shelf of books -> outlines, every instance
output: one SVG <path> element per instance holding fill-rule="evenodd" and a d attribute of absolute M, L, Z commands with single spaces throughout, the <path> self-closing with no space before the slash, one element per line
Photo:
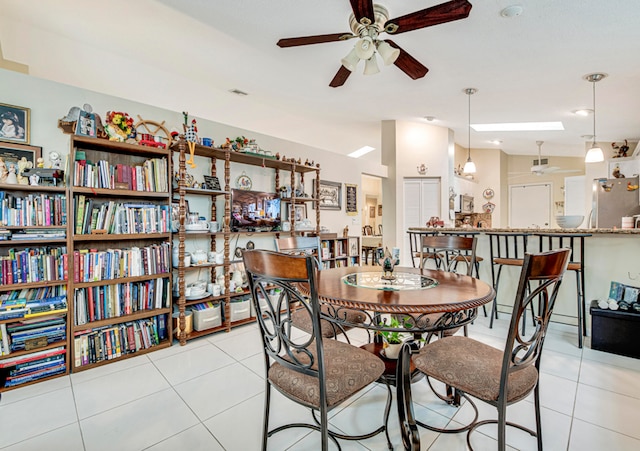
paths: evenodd
<path fill-rule="evenodd" d="M 52 186 L 8 185 L 3 183 L 0 187 L 0 376 L 0 380 L 6 379 L 4 386 L 0 386 L 0 391 L 7 390 L 68 374 L 68 316 L 67 289 L 68 269 L 67 246 L 67 199 L 64 187 Z"/>
<path fill-rule="evenodd" d="M 336 234 L 320 234 L 321 244 L 321 263 L 323 268 L 329 268 L 351 266 L 360 266 L 360 237 L 346 237 L 338 238 Z"/>
<path fill-rule="evenodd" d="M 71 298 L 70 327 L 71 366 L 73 371 L 83 370 L 171 345 L 171 325 L 169 316 L 172 310 L 171 291 L 170 196 L 168 181 L 170 163 L 167 150 L 81 137 L 72 137 L 70 159 L 73 163 L 68 198 L 72 200 L 69 223 L 71 270 L 69 291 Z"/>

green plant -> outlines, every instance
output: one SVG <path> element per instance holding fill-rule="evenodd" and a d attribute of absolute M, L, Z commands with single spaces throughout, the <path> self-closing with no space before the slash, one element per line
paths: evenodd
<path fill-rule="evenodd" d="M 400 331 L 388 331 L 384 330 L 378 332 L 388 344 L 399 344 L 403 343 L 403 333 Z M 388 323 L 384 321 L 378 324 L 381 326 L 396 329 L 402 327 L 407 328 L 412 326 L 406 322 L 401 324 L 397 317 L 391 317 Z"/>

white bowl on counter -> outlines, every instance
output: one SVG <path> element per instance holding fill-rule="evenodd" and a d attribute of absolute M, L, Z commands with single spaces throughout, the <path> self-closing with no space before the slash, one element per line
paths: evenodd
<path fill-rule="evenodd" d="M 572 229 L 573 228 L 577 228 L 583 223 L 584 219 L 584 215 L 555 215 L 556 222 L 559 227 Z"/>

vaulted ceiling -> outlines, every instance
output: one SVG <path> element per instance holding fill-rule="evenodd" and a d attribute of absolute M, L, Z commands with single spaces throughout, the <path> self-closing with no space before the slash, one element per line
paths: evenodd
<path fill-rule="evenodd" d="M 591 72 L 604 72 L 610 75 L 597 85 L 597 138 L 602 142 L 640 139 L 640 7 L 637 0 L 469 0 L 474 5 L 466 19 L 404 33 L 392 39 L 430 70 L 425 77 L 414 81 L 394 66 L 380 66 L 380 73 L 369 76 L 362 75 L 362 62 L 341 88 L 328 87 L 343 58 L 353 47 L 354 40 L 288 48 L 276 47 L 279 38 L 349 32 L 349 0 L 283 0 L 263 1 L 151 0 L 92 2 L 73 0 L 0 0 L 0 40 L 5 58 L 27 65 L 32 75 L 200 116 L 205 118 L 345 154 L 367 144 L 378 149 L 370 158 L 379 158 L 381 120 L 425 121 L 424 116 L 434 116 L 433 124 L 454 129 L 456 143 L 467 148 L 467 98 L 462 89 L 473 86 L 479 90 L 471 99 L 472 123 L 547 121 L 563 121 L 565 131 L 529 132 L 471 132 L 471 148 L 500 148 L 510 154 L 536 154 L 535 140 L 545 140 L 544 152 L 551 155 L 574 156 L 584 155 L 586 135 L 592 135 L 592 117 L 577 116 L 572 111 L 592 106 L 592 86 L 581 77 Z M 442 0 L 379 0 L 394 17 L 436 5 Z M 511 18 L 501 17 L 501 10 L 512 5 L 522 6 L 522 14 Z M 249 93 L 243 98 L 230 93 L 233 88 Z M 501 145 L 490 144 L 493 139 L 503 140 Z"/>

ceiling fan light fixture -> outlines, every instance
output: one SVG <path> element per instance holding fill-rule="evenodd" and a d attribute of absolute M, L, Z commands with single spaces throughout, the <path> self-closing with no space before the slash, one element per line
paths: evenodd
<path fill-rule="evenodd" d="M 371 75 L 376 74 L 380 72 L 376 59 L 375 52 L 371 57 L 365 61 L 364 75 Z"/>
<path fill-rule="evenodd" d="M 357 42 L 355 46 L 355 50 L 357 55 L 360 59 L 367 60 L 371 58 L 375 51 L 375 46 L 371 37 L 365 36 Z"/>
<path fill-rule="evenodd" d="M 394 48 L 385 41 L 379 41 L 377 46 L 377 50 L 383 61 L 385 65 L 391 65 L 396 61 L 400 54 L 400 49 Z"/>
<path fill-rule="evenodd" d="M 352 72 L 354 71 L 356 67 L 360 60 L 356 51 L 355 47 L 349 52 L 350 53 L 341 60 L 341 64 L 347 69 Z"/>

